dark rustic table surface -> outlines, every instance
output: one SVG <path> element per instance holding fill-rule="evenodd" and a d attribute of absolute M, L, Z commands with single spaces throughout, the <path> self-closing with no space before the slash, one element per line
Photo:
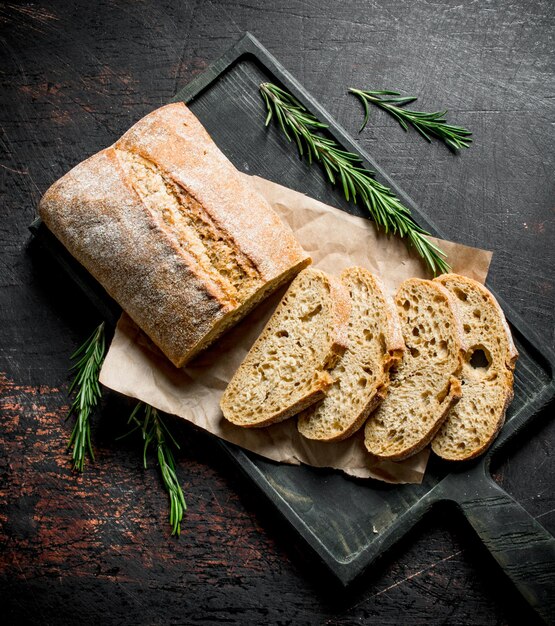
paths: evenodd
<path fill-rule="evenodd" d="M 369 0 L 302 2 L 196 0 L 191 2 L 61 0 L 57 2 L 0 2 L 0 410 L 0 593 L 3 617 L 10 623 L 229 623 L 531 624 L 535 618 L 456 510 L 443 507 L 427 517 L 347 592 L 336 589 L 320 572 L 295 536 L 282 525 L 210 438 L 184 424 L 172 423 L 182 447 L 176 460 L 189 507 L 180 540 L 168 536 L 166 497 L 155 469 L 142 470 L 138 440 L 115 441 L 124 430 L 130 402 L 107 392 L 94 422 L 95 462 L 76 478 L 65 449 L 71 424 L 67 422 L 68 354 L 100 321 L 91 306 L 50 258 L 31 243 L 27 227 L 47 186 L 81 160 L 110 143 L 140 117 L 165 102 L 247 31 L 251 31 L 353 135 L 362 120 L 358 103 L 344 94 L 348 86 L 398 89 L 417 96 L 423 110 L 450 109 L 450 119 L 474 131 L 474 146 L 457 157 L 437 142 L 429 146 L 414 132 L 405 133 L 383 112 L 373 111 L 371 124 L 357 139 L 451 239 L 495 251 L 490 283 L 552 347 L 555 309 L 553 41 L 554 7 L 552 0 L 483 1 Z M 493 469 L 496 480 L 551 532 L 555 532 L 553 426 L 547 411 L 500 458 Z"/>

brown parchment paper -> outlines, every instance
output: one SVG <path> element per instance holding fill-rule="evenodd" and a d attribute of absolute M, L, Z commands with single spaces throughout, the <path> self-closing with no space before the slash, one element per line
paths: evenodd
<path fill-rule="evenodd" d="M 165 412 L 176 415 L 221 438 L 275 461 L 294 464 L 304 463 L 318 467 L 332 467 L 361 478 L 370 477 L 393 483 L 417 483 L 422 481 L 429 454 L 428 449 L 402 462 L 378 462 L 367 454 L 364 447 L 362 431 L 345 441 L 334 443 L 310 441 L 300 436 L 293 419 L 261 429 L 244 429 L 228 423 L 223 417 L 219 408 L 219 400 L 228 382 L 268 319 L 285 290 L 281 290 L 262 304 L 244 320 L 185 368 L 176 369 L 124 313 L 121 317 L 100 374 L 101 383 L 114 390 L 145 402 Z M 351 265 L 360 265 L 379 275 L 392 294 L 404 279 L 415 276 L 427 277 L 424 266 L 418 258 L 409 253 L 401 240 L 378 233 L 370 220 L 353 216 L 287 188 L 257 177 L 249 177 L 260 193 L 264 195 L 285 222 L 289 224 L 302 246 L 312 257 L 315 266 L 334 274 Z M 454 271 L 484 283 L 492 256 L 491 252 L 438 240 Z"/>

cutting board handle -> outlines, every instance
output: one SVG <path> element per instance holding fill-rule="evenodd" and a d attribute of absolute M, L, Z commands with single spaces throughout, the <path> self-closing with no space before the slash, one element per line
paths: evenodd
<path fill-rule="evenodd" d="M 471 491 L 459 490 L 457 502 L 471 525 L 499 564 L 524 597 L 546 623 L 551 623 L 555 616 L 555 540 L 553 536 L 488 476 L 484 475 L 482 479 L 473 484 Z"/>

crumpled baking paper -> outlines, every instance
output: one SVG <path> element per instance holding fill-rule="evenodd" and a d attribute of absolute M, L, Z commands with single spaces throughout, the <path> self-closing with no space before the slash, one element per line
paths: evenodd
<path fill-rule="evenodd" d="M 114 390 L 147 403 L 165 412 L 178 416 L 219 437 L 274 461 L 293 464 L 303 463 L 317 467 L 331 467 L 360 478 L 373 478 L 392 483 L 418 483 L 422 481 L 429 455 L 429 448 L 402 462 L 377 461 L 367 453 L 363 444 L 363 429 L 345 441 L 330 443 L 307 440 L 298 433 L 294 419 L 259 429 L 246 429 L 231 424 L 224 419 L 218 403 L 228 382 L 261 331 L 284 292 L 283 288 L 259 306 L 246 318 L 186 367 L 176 369 L 139 329 L 125 313 L 121 317 L 100 374 L 100 383 Z M 367 219 L 353 216 L 287 188 L 258 177 L 249 177 L 252 183 L 293 231 L 302 246 L 312 256 L 314 266 L 336 275 L 351 264 L 363 266 L 381 277 L 389 291 L 393 294 L 402 281 L 410 277 L 428 277 L 423 262 L 409 251 L 398 237 L 387 237 L 377 231 L 373 223 Z M 446 241 L 436 240 L 447 255 L 453 271 L 484 282 L 493 253 Z"/>

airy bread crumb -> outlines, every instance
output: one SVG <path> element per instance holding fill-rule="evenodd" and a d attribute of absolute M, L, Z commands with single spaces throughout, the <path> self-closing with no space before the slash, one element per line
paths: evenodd
<path fill-rule="evenodd" d="M 261 427 L 287 419 L 323 397 L 333 381 L 329 373 L 347 346 L 347 324 L 350 307 L 348 294 L 338 281 L 320 270 L 309 268 L 301 272 L 292 283 L 268 323 L 236 372 L 225 391 L 220 404 L 225 418 L 237 425 L 247 427 Z"/>
<path fill-rule="evenodd" d="M 465 352 L 462 373 L 462 397 L 458 404 L 452 409 L 432 442 L 432 450 L 444 459 L 453 460 L 464 460 L 473 458 L 485 451 L 493 441 L 503 425 L 507 408 L 513 397 L 513 373 L 518 355 L 502 310 L 493 296 L 482 284 L 460 275 L 448 274 L 435 279 L 454 295 L 461 317 L 467 348 Z"/>
<path fill-rule="evenodd" d="M 370 453 L 381 459 L 402 460 L 418 452 L 429 443 L 441 425 L 448 412 L 461 396 L 461 387 L 458 379 L 462 366 L 462 335 L 460 322 L 448 291 L 437 282 L 418 279 L 408 279 L 401 284 L 395 299 L 400 318 L 406 349 L 401 364 L 391 373 L 389 393 L 374 413 L 370 415 L 365 428 L 365 445 Z"/>
<path fill-rule="evenodd" d="M 325 398 L 304 411 L 298 418 L 298 431 L 307 438 L 325 441 L 341 440 L 348 437 L 361 427 L 368 415 L 384 399 L 389 382 L 389 370 L 401 357 L 404 347 L 397 311 L 387 295 L 380 280 L 368 271 L 360 267 L 352 267 L 343 271 L 340 278 L 351 298 L 351 311 L 348 327 L 349 346 L 336 367 L 330 372 L 334 382 Z"/>

